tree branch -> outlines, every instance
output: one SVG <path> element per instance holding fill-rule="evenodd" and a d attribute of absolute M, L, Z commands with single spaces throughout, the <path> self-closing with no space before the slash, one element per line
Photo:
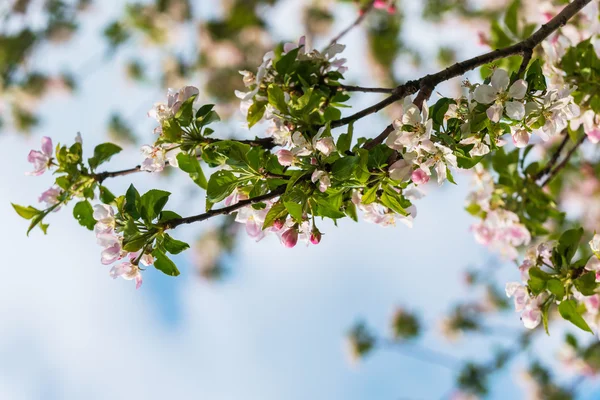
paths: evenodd
<path fill-rule="evenodd" d="M 246 144 L 252 147 L 261 147 L 267 150 L 273 149 L 276 145 L 271 137 L 265 138 L 259 138 L 243 140 L 226 140 L 210 138 L 204 138 L 203 143 L 207 144 L 211 144 L 224 141 L 234 141 L 240 143 Z M 101 184 L 105 179 L 110 178 L 127 175 L 139 172 L 141 172 L 141 164 L 129 169 L 114 171 L 107 171 L 93 174 L 90 176 Z"/>
<path fill-rule="evenodd" d="M 543 25 L 527 39 L 510 46 L 492 51 L 455 64 L 437 73 L 427 75 L 419 79 L 410 81 L 395 88 L 392 95 L 378 103 L 354 114 L 331 123 L 332 128 L 343 126 L 371 114 L 378 112 L 396 101 L 425 88 L 432 90 L 440 83 L 461 75 L 473 69 L 496 60 L 519 54 L 524 55 L 524 59 L 539 44 L 576 14 L 592 0 L 574 0 L 552 19 L 548 23 Z"/>
<path fill-rule="evenodd" d="M 336 87 L 339 89 L 337 90 L 344 91 L 354 92 L 377 93 L 385 93 L 390 94 L 394 92 L 394 88 L 373 88 L 356 86 L 346 85 L 340 85 Z"/>
<path fill-rule="evenodd" d="M 101 184 L 105 179 L 119 176 L 123 176 L 139 172 L 141 171 L 141 165 L 138 165 L 133 168 L 115 171 L 107 171 L 91 175 L 94 180 Z"/>
<path fill-rule="evenodd" d="M 172 229 L 180 225 L 203 221 L 215 216 L 220 215 L 228 214 L 246 206 L 272 199 L 284 193 L 285 191 L 286 185 L 282 185 L 269 193 L 242 201 L 230 206 L 217 209 L 210 210 L 204 213 L 192 216 L 169 220 L 163 226 L 164 230 Z"/>

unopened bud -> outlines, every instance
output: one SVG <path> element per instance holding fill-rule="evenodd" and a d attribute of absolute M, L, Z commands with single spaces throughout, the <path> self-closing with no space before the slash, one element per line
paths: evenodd
<path fill-rule="evenodd" d="M 281 242 L 285 247 L 292 248 L 297 244 L 298 238 L 298 232 L 295 228 L 291 228 L 284 232 L 281 237 Z"/>
<path fill-rule="evenodd" d="M 320 243 L 321 239 L 321 235 L 320 231 L 315 229 L 315 230 L 312 231 L 310 237 L 310 241 L 311 243 L 316 245 Z"/>

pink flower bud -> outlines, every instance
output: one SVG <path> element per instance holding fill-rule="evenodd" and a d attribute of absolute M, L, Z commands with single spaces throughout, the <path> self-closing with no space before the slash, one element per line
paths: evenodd
<path fill-rule="evenodd" d="M 388 14 L 391 14 L 392 15 L 396 13 L 397 9 L 395 5 L 393 4 L 391 4 L 387 9 Z"/>
<path fill-rule="evenodd" d="M 276 152 L 279 163 L 283 166 L 290 166 L 292 165 L 294 160 L 294 156 L 292 152 L 288 150 L 283 149 Z"/>
<path fill-rule="evenodd" d="M 285 220 L 281 219 L 276 219 L 273 224 L 273 228 L 278 231 L 282 229 L 285 223 Z"/>
<path fill-rule="evenodd" d="M 292 248 L 297 244 L 298 238 L 298 232 L 295 228 L 291 228 L 284 232 L 281 237 L 281 242 L 285 247 Z"/>
<path fill-rule="evenodd" d="M 319 231 L 315 229 L 315 230 L 312 231 L 310 237 L 310 241 L 311 243 L 316 245 L 320 243 L 321 239 L 321 235 L 320 231 Z"/>
<path fill-rule="evenodd" d="M 430 178 L 428 174 L 423 170 L 419 168 L 412 172 L 411 178 L 413 182 L 414 183 L 418 185 L 422 185 L 427 183 L 428 182 Z"/>
<path fill-rule="evenodd" d="M 377 9 L 383 9 L 387 8 L 387 1 L 385 0 L 375 0 L 373 4 L 373 7 Z"/>
<path fill-rule="evenodd" d="M 527 130 L 523 129 L 519 129 L 514 133 L 512 137 L 514 145 L 519 148 L 525 147 L 529 142 L 530 134 Z"/>

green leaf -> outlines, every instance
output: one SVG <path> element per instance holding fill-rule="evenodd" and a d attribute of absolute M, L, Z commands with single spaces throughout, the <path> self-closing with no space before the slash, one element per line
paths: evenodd
<path fill-rule="evenodd" d="M 528 91 L 543 91 L 547 89 L 546 81 L 542 71 L 542 68 L 540 59 L 536 59 L 530 66 L 526 74 L 526 80 L 528 83 Z"/>
<path fill-rule="evenodd" d="M 89 164 L 91 169 L 94 170 L 100 165 L 105 162 L 109 161 L 112 156 L 117 154 L 122 151 L 122 148 L 112 143 L 104 143 L 95 147 L 94 152 L 94 156 L 88 159 Z"/>
<path fill-rule="evenodd" d="M 207 189 L 207 181 L 200 164 L 198 160 L 195 156 L 184 153 L 179 153 L 177 156 L 178 163 L 181 170 L 189 174 L 190 178 L 199 186 L 203 189 Z"/>
<path fill-rule="evenodd" d="M 377 191 L 379 188 L 379 184 L 377 184 L 365 190 L 363 195 L 361 199 L 361 203 L 366 205 L 371 203 L 377 200 Z"/>
<path fill-rule="evenodd" d="M 202 106 L 196 111 L 195 117 L 197 120 L 203 118 L 213 110 L 214 106 L 213 104 L 207 104 Z"/>
<path fill-rule="evenodd" d="M 86 200 L 78 202 L 74 207 L 73 210 L 73 216 L 78 220 L 79 224 L 85 227 L 90 230 L 93 230 L 96 223 L 95 219 L 93 217 L 93 209 L 89 201 Z"/>
<path fill-rule="evenodd" d="M 180 219 L 181 217 L 180 215 L 172 211 L 166 211 L 166 210 L 161 212 L 159 217 L 158 222 L 161 223 L 171 220 L 176 219 Z"/>
<path fill-rule="evenodd" d="M 345 181 L 350 179 L 354 176 L 354 171 L 359 162 L 359 156 L 347 156 L 341 158 L 335 162 L 332 166 L 332 174 L 334 178 L 340 181 Z"/>
<path fill-rule="evenodd" d="M 575 254 L 584 231 L 582 228 L 566 230 L 559 239 L 558 245 L 556 248 L 558 252 L 563 258 L 565 264 L 569 264 L 572 258 Z"/>
<path fill-rule="evenodd" d="M 325 110 L 323 115 L 325 122 L 329 122 L 339 120 L 341 117 L 341 112 L 339 109 L 332 106 L 328 106 Z"/>
<path fill-rule="evenodd" d="M 158 249 L 156 249 L 151 253 L 155 259 L 154 263 L 154 267 L 167 275 L 172 276 L 178 276 L 180 273 L 176 266 L 173 262 L 165 253 Z"/>
<path fill-rule="evenodd" d="M 271 208 L 265 217 L 265 220 L 263 224 L 263 230 L 272 226 L 276 220 L 287 218 L 288 212 L 285 206 L 282 202 L 276 202 Z"/>
<path fill-rule="evenodd" d="M 284 92 L 282 90 L 278 85 L 272 84 L 267 88 L 268 96 L 268 102 L 279 111 L 284 114 L 288 114 L 289 112 L 287 104 L 285 100 Z"/>
<path fill-rule="evenodd" d="M 146 244 L 148 239 L 147 235 L 142 234 L 140 233 L 136 233 L 130 237 L 126 237 L 123 242 L 123 249 L 129 252 L 136 252 L 142 249 Z"/>
<path fill-rule="evenodd" d="M 124 211 L 128 214 L 135 220 L 140 219 L 139 205 L 140 197 L 139 193 L 135 187 L 131 184 L 126 193 L 125 198 Z"/>
<path fill-rule="evenodd" d="M 573 299 L 563 301 L 559 304 L 558 309 L 561 316 L 566 320 L 570 322 L 581 329 L 588 332 L 593 333 L 586 321 L 583 319 L 577 310 L 577 303 Z"/>
<path fill-rule="evenodd" d="M 197 96 L 193 95 L 182 103 L 179 109 L 175 115 L 175 118 L 180 125 L 181 126 L 189 126 L 193 118 L 193 104 Z"/>
<path fill-rule="evenodd" d="M 296 60 L 298 52 L 300 51 L 300 47 L 292 50 L 279 59 L 275 65 L 275 68 L 279 75 L 284 76 L 290 72 L 292 66 Z"/>
<path fill-rule="evenodd" d="M 449 168 L 447 166 L 446 169 L 447 180 L 451 183 L 455 185 L 457 185 L 451 172 Z"/>
<path fill-rule="evenodd" d="M 18 205 L 11 203 L 18 215 L 25 219 L 29 220 L 36 216 L 37 214 L 41 213 L 41 211 L 31 206 L 26 207 Z"/>
<path fill-rule="evenodd" d="M 284 205 L 286 209 L 293 218 L 298 222 L 303 220 L 302 216 L 303 214 L 303 208 L 302 204 L 294 203 L 295 202 L 285 201 Z"/>
<path fill-rule="evenodd" d="M 247 117 L 248 127 L 250 128 L 260 121 L 265 113 L 266 107 L 266 103 L 262 102 L 254 101 L 252 105 L 249 107 Z"/>
<path fill-rule="evenodd" d="M 547 286 L 548 290 L 556 296 L 558 300 L 562 300 L 564 298 L 565 292 L 564 286 L 562 282 L 558 279 L 554 278 L 547 280 Z"/>
<path fill-rule="evenodd" d="M 590 296 L 595 294 L 595 291 L 597 287 L 596 278 L 596 274 L 594 270 L 589 272 L 585 273 L 579 277 L 574 281 L 575 286 L 579 292 L 586 296 Z"/>
<path fill-rule="evenodd" d="M 237 186 L 239 182 L 238 178 L 231 172 L 226 170 L 219 170 L 210 177 L 207 187 L 207 200 L 212 203 L 216 203 L 226 198 Z"/>
<path fill-rule="evenodd" d="M 172 254 L 178 254 L 190 247 L 187 243 L 178 240 L 171 237 L 169 234 L 165 233 L 163 236 L 163 245 L 166 251 Z"/>
<path fill-rule="evenodd" d="M 456 104 L 455 100 L 448 98 L 442 98 L 437 101 L 431 109 L 430 114 L 433 121 L 437 126 L 442 125 L 444 121 L 444 117 L 448 109 L 450 104 Z"/>
<path fill-rule="evenodd" d="M 349 151 L 351 146 L 353 135 L 353 122 L 351 122 L 348 127 L 348 132 L 340 135 L 338 139 L 337 144 L 336 146 L 338 151 L 342 154 L 344 154 L 348 151 Z"/>
<path fill-rule="evenodd" d="M 116 198 L 113 193 L 112 193 L 104 186 L 100 185 L 99 188 L 99 195 L 100 199 L 103 203 L 108 204 L 112 203 L 115 199 Z"/>
<path fill-rule="evenodd" d="M 504 22 L 507 27 L 515 36 L 519 37 L 518 26 L 518 13 L 520 5 L 520 0 L 513 0 L 509 7 L 508 7 L 507 11 L 505 15 Z"/>
<path fill-rule="evenodd" d="M 149 223 L 155 219 L 162 210 L 168 201 L 170 194 L 169 192 L 155 189 L 153 189 L 141 196 L 139 204 L 140 209 L 139 210 L 143 219 Z"/>

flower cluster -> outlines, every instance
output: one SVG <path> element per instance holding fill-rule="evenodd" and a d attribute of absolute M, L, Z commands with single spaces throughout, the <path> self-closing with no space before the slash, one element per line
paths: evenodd
<path fill-rule="evenodd" d="M 410 98 L 406 97 L 400 110 L 400 117 L 393 122 L 394 130 L 388 137 L 386 143 L 389 147 L 401 153 L 407 169 L 405 174 L 400 175 L 398 180 L 410 179 L 416 184 L 423 184 L 428 182 L 433 170 L 435 170 L 439 185 L 447 179 L 449 168 L 457 168 L 457 160 L 452 150 L 441 143 L 432 141 L 432 133 L 433 121 L 429 117 L 429 109 L 425 101 L 420 109 L 413 103 Z"/>
<path fill-rule="evenodd" d="M 520 312 L 522 322 L 526 328 L 531 329 L 537 327 L 543 320 L 547 331 L 547 323 L 549 308 L 554 303 L 558 303 L 558 309 L 562 317 L 582 329 L 590 332 L 594 329 L 598 331 L 600 304 L 600 295 L 597 291 L 600 280 L 600 260 L 598 250 L 600 243 L 600 235 L 595 235 L 589 244 L 594 254 L 591 258 L 583 258 L 577 261 L 572 261 L 584 230 L 579 229 L 564 232 L 557 243 L 542 243 L 526 252 L 525 258 L 519 269 L 523 283 L 515 282 L 506 283 L 506 295 L 514 299 L 515 311 Z M 583 313 L 579 305 L 584 305 Z"/>
<path fill-rule="evenodd" d="M 122 277 L 127 280 L 134 280 L 137 290 L 142 284 L 142 277 L 139 266 L 140 261 L 145 266 L 151 266 L 154 260 L 151 255 L 137 252 L 132 253 L 123 249 L 123 236 L 115 231 L 117 225 L 114 210 L 110 205 L 98 204 L 94 206 L 93 218 L 97 221 L 94 228 L 98 244 L 103 248 L 101 255 L 101 263 L 104 265 L 110 265 L 125 258 L 128 260 L 113 265 L 109 273 L 112 278 Z"/>

